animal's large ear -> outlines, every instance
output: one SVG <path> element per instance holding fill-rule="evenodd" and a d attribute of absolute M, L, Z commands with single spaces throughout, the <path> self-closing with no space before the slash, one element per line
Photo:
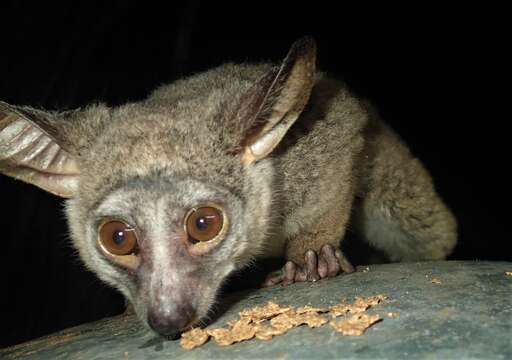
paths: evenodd
<path fill-rule="evenodd" d="M 305 37 L 295 42 L 280 67 L 272 70 L 264 76 L 244 94 L 238 106 L 237 115 L 238 120 L 244 124 L 244 140 L 241 145 L 243 150 L 242 160 L 244 164 L 248 165 L 265 157 L 273 151 L 299 116 L 308 102 L 315 78 L 316 47 L 315 41 L 309 37 Z"/>
<path fill-rule="evenodd" d="M 77 164 L 70 152 L 66 150 L 67 141 L 65 132 L 62 128 L 64 113 L 54 113 L 38 110 L 28 107 L 13 106 L 0 101 L 0 172 L 13 177 L 35 185 L 49 192 L 62 197 L 68 198 L 73 196 L 77 188 L 79 171 Z"/>

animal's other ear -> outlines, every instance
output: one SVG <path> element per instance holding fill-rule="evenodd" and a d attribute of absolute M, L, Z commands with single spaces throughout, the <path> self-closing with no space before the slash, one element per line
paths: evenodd
<path fill-rule="evenodd" d="M 308 36 L 295 42 L 280 67 L 272 70 L 264 76 L 243 95 L 236 112 L 237 121 L 241 122 L 244 133 L 244 139 L 241 145 L 243 150 L 242 160 L 244 164 L 248 165 L 265 157 L 272 152 L 301 113 L 308 102 L 312 88 L 314 84 L 316 55 L 316 45 L 314 40 Z"/>
<path fill-rule="evenodd" d="M 56 195 L 67 198 L 72 197 L 77 188 L 79 171 L 76 161 L 66 148 L 70 145 L 63 127 L 66 115 L 72 113 L 55 113 L 38 110 L 28 107 L 13 106 L 0 101 L 0 172 L 12 177 L 28 182 Z"/>

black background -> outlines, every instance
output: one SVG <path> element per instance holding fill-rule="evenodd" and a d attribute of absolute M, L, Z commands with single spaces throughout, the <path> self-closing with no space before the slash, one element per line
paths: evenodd
<path fill-rule="evenodd" d="M 0 6 L 0 99 L 15 104 L 24 104 L 51 109 L 68 109 L 99 101 L 114 105 L 142 98 L 158 85 L 230 61 L 280 61 L 294 40 L 303 35 L 313 35 L 318 43 L 318 64 L 321 69 L 347 82 L 354 92 L 371 100 L 377 107 L 384 119 L 393 126 L 432 173 L 439 192 L 454 211 L 460 223 L 460 241 L 451 259 L 512 260 L 507 248 L 510 232 L 506 226 L 509 177 L 508 124 L 511 114 L 501 115 L 511 90 L 503 91 L 499 85 L 505 82 L 502 68 L 506 46 L 504 23 L 499 10 L 425 5 L 382 7 L 368 4 L 358 7 L 342 3 L 302 5 L 296 2 L 278 7 L 278 2 L 239 2 L 233 5 L 194 1 L 161 5 L 147 1 L 126 0 L 95 3 L 72 1 L 49 5 L 45 2 L 3 1 Z M 123 300 L 83 268 L 67 237 L 61 200 L 36 188 L 0 175 L 1 245 L 0 277 L 1 325 L 0 347 L 16 343 L 59 329 L 123 311 Z"/>

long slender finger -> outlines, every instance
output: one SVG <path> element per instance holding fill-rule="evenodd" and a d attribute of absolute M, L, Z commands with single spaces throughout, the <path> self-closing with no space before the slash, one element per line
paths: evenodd
<path fill-rule="evenodd" d="M 307 276 L 307 280 L 310 281 L 316 281 L 320 280 L 320 276 L 318 273 L 318 260 L 317 255 L 314 251 L 310 250 L 308 250 L 305 255 L 305 268 Z"/>
<path fill-rule="evenodd" d="M 263 281 L 262 287 L 266 287 L 273 286 L 282 282 L 284 278 L 284 271 L 281 269 L 268 274 L 267 276 L 264 282 Z"/>
<path fill-rule="evenodd" d="M 351 273 L 355 271 L 354 267 L 352 265 L 344 255 L 340 249 L 336 249 L 335 254 L 336 258 L 337 258 L 343 272 L 347 273 Z"/>
<path fill-rule="evenodd" d="M 330 277 L 334 277 L 340 272 L 341 268 L 338 258 L 336 257 L 334 247 L 328 244 L 322 247 L 320 257 L 325 260 L 325 261 L 327 265 L 327 276 Z"/>
<path fill-rule="evenodd" d="M 285 265 L 283 271 L 284 272 L 283 285 L 287 285 L 291 284 L 295 282 L 296 270 L 296 266 L 294 262 L 290 261 L 287 261 Z"/>
<path fill-rule="evenodd" d="M 326 261 L 322 255 L 319 255 L 318 258 L 318 273 L 321 279 L 325 278 L 327 277 L 329 273 L 329 269 L 327 261 Z"/>
<path fill-rule="evenodd" d="M 308 280 L 308 278 L 307 273 L 305 269 L 301 267 L 297 267 L 296 269 L 295 278 L 295 282 L 304 282 Z"/>

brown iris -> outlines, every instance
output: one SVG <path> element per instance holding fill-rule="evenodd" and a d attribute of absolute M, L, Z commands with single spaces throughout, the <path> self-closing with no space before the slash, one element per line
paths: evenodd
<path fill-rule="evenodd" d="M 101 224 L 99 231 L 99 239 L 100 243 L 105 250 L 111 254 L 116 255 L 127 255 L 135 253 L 137 248 L 137 238 L 135 230 L 127 224 L 121 221 L 109 221 Z"/>
<path fill-rule="evenodd" d="M 205 206 L 194 209 L 187 215 L 185 222 L 186 230 L 190 240 L 193 242 L 205 242 L 214 239 L 221 231 L 223 227 L 223 216 L 220 210 L 214 207 L 209 207 Z"/>

